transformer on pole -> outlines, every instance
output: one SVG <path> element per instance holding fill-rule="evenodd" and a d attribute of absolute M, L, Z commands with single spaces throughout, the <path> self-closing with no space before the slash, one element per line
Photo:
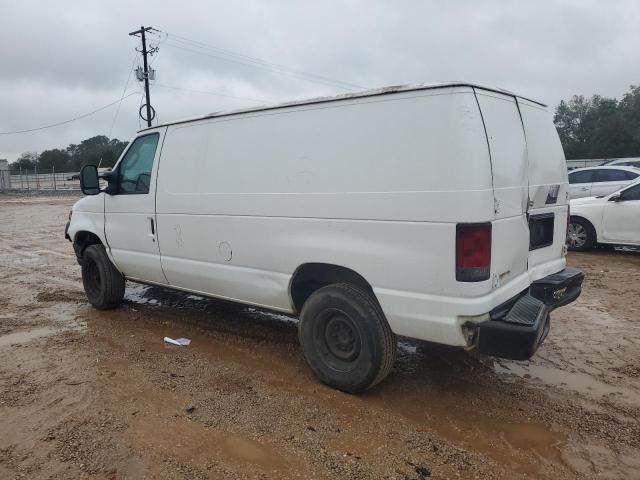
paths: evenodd
<path fill-rule="evenodd" d="M 140 36 L 142 45 L 143 68 L 138 67 L 136 70 L 136 78 L 144 83 L 146 103 L 141 106 L 139 113 L 140 117 L 147 122 L 148 127 L 152 127 L 152 121 L 156 115 L 155 111 L 151 105 L 150 99 L 149 80 L 155 80 L 155 70 L 149 68 L 148 64 L 147 55 L 153 55 L 157 50 L 157 46 L 147 51 L 146 32 L 151 31 L 158 31 L 152 27 L 146 27 L 142 26 L 139 30 L 130 33 L 129 36 Z M 146 116 L 143 113 L 145 110 Z"/>

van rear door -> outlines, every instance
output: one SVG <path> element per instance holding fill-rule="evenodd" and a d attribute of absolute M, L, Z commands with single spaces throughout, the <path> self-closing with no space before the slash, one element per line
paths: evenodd
<path fill-rule="evenodd" d="M 519 98 L 518 102 L 526 135 L 529 185 L 529 205 L 528 212 L 530 231 L 530 242 L 528 259 L 530 279 L 534 280 L 559 271 L 565 266 L 564 252 L 568 211 L 568 182 L 566 162 L 561 144 L 550 113 L 542 106 Z"/>
<path fill-rule="evenodd" d="M 496 288 L 527 272 L 527 265 L 529 241 L 529 232 L 526 215 L 528 200 L 528 184 L 527 145 L 517 103 L 515 97 L 480 89 L 474 89 L 484 122 L 491 161 L 494 196 L 494 216 L 492 227 L 492 252 L 491 267 L 493 287 Z"/>
<path fill-rule="evenodd" d="M 491 268 L 494 289 L 525 272 L 529 273 L 530 280 L 534 280 L 556 272 L 564 266 L 563 250 L 565 243 L 568 201 L 568 180 L 564 154 L 550 114 L 545 108 L 535 103 L 505 94 L 476 89 L 476 97 L 483 116 L 491 159 L 495 205 L 495 213 L 492 236 L 493 249 Z"/>

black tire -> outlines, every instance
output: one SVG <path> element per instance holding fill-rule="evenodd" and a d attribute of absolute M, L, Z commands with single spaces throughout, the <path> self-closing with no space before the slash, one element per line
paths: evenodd
<path fill-rule="evenodd" d="M 324 383 L 345 392 L 354 393 L 365 391 L 383 380 L 389 373 L 395 361 L 397 341 L 377 301 L 370 292 L 358 286 L 347 284 L 333 284 L 316 290 L 305 302 L 300 316 L 299 329 L 299 338 L 306 362 L 315 375 Z"/>
<path fill-rule="evenodd" d="M 596 233 L 592 224 L 588 221 L 579 217 L 571 217 L 567 237 L 567 246 L 569 250 L 576 251 L 586 251 L 592 249 L 596 243 Z"/>
<path fill-rule="evenodd" d="M 115 267 L 110 260 L 103 245 L 99 244 L 94 244 L 87 247 L 84 252 L 82 258 L 82 277 L 84 289 L 89 302 L 97 309 L 101 310 L 112 309 L 118 306 L 121 302 L 124 296 L 125 286 L 125 278 Z"/>

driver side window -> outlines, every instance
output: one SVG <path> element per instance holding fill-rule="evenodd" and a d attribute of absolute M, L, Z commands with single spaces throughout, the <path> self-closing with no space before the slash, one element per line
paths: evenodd
<path fill-rule="evenodd" d="M 122 160 L 119 167 L 119 193 L 124 194 L 148 194 L 154 158 L 159 137 L 160 136 L 156 133 L 137 138 L 133 143 Z"/>
<path fill-rule="evenodd" d="M 640 200 L 640 185 L 636 186 L 623 191 L 621 194 L 621 198 L 626 201 L 635 200 Z"/>

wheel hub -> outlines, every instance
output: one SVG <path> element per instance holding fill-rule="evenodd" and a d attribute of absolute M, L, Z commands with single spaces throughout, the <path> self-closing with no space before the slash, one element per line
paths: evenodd
<path fill-rule="evenodd" d="M 577 224 L 570 224 L 568 231 L 568 241 L 572 247 L 580 247 L 586 243 L 587 237 L 587 233 L 585 229 L 581 225 Z"/>
<path fill-rule="evenodd" d="M 325 341 L 328 348 L 332 355 L 342 360 L 350 361 L 357 357 L 360 348 L 357 334 L 351 322 L 345 317 L 341 315 L 335 315 L 329 319 L 326 325 L 325 332 Z"/>

